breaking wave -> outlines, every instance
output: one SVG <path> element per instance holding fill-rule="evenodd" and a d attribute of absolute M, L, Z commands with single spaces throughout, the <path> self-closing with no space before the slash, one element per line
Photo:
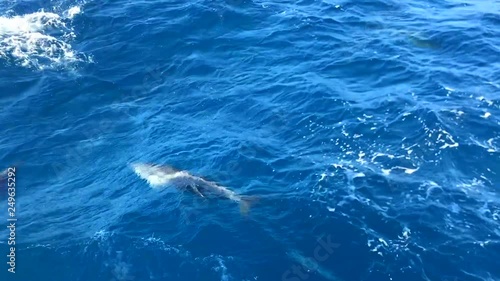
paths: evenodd
<path fill-rule="evenodd" d="M 80 6 L 74 6 L 59 14 L 42 10 L 29 14 L 10 16 L 0 16 L 0 61 L 29 68 L 38 69 L 55 68 L 66 67 L 79 62 L 87 62 L 91 61 L 91 57 L 77 51 L 73 48 L 72 43 L 77 37 L 72 26 L 73 18 L 80 14 L 81 10 Z"/>

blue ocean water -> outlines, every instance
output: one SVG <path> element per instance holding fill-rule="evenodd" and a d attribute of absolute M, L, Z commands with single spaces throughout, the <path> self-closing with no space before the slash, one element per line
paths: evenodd
<path fill-rule="evenodd" d="M 500 1 L 447 0 L 376 1 L 316 0 L 290 1 L 231 0 L 159 1 L 105 0 L 3 0 L 0 5 L 0 170 L 16 167 L 16 273 L 9 272 L 8 194 L 5 180 L 0 192 L 0 280 L 49 281 L 229 280 L 432 281 L 500 281 Z M 130 163 L 145 162 L 176 166 L 229 187 L 237 193 L 260 197 L 247 216 L 241 214 L 237 204 L 228 200 L 207 200 L 171 188 L 154 189 L 132 172 Z"/>

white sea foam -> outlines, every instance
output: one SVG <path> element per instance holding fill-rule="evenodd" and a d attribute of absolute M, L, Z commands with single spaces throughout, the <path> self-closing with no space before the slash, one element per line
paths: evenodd
<path fill-rule="evenodd" d="M 409 228 L 405 227 L 404 226 L 402 236 L 398 236 L 398 238 L 405 240 L 408 240 L 410 236 L 411 232 L 411 230 Z"/>
<path fill-rule="evenodd" d="M 491 138 L 487 140 L 487 145 L 488 143 L 489 147 L 487 150 L 489 152 L 496 152 L 498 151 L 498 147 L 497 149 L 493 144 L 493 140 L 495 139 Z"/>
<path fill-rule="evenodd" d="M 460 145 L 457 143 L 450 144 L 446 143 L 444 145 L 439 148 L 441 149 L 452 148 L 457 147 Z"/>
<path fill-rule="evenodd" d="M 72 19 L 77 15 L 81 13 L 81 8 L 78 6 L 74 6 L 69 9 L 64 13 L 67 18 Z"/>
<path fill-rule="evenodd" d="M 100 230 L 96 232 L 93 237 L 94 240 L 102 240 L 100 241 L 107 240 L 110 236 L 114 235 L 112 234 L 114 233 L 103 230 Z"/>
<path fill-rule="evenodd" d="M 71 19 L 81 11 L 80 7 L 75 6 L 63 13 L 63 16 L 50 12 L 41 11 L 29 14 L 13 16 L 0 16 L 0 59 L 12 63 L 26 67 L 40 69 L 65 66 L 71 63 L 86 60 L 85 55 L 79 53 L 74 50 L 70 43 L 75 37 L 71 24 Z"/>
<path fill-rule="evenodd" d="M 387 176 L 390 174 L 391 170 L 392 169 L 381 169 L 382 173 Z"/>
<path fill-rule="evenodd" d="M 223 259 L 219 256 L 217 258 L 219 265 L 213 268 L 215 271 L 220 272 L 221 272 L 221 281 L 226 281 L 230 280 L 231 276 L 229 275 L 227 271 L 228 271 Z"/>
<path fill-rule="evenodd" d="M 493 101 L 490 100 L 482 96 L 481 96 L 477 98 L 476 99 L 478 100 L 486 103 L 490 106 L 494 105 L 493 104 Z"/>
<path fill-rule="evenodd" d="M 390 159 L 394 159 L 395 157 L 395 155 L 389 154 L 384 153 L 376 152 L 371 159 L 371 162 L 375 162 L 376 158 L 381 157 L 388 157 Z"/>
<path fill-rule="evenodd" d="M 442 149 L 458 147 L 459 146 L 458 142 L 455 141 L 452 135 L 445 130 L 441 129 L 439 129 L 440 134 L 439 132 L 437 139 L 437 142 L 435 143 L 445 143 L 439 148 Z M 444 139 L 443 137 L 444 135 Z"/>
<path fill-rule="evenodd" d="M 138 241 L 136 245 L 140 247 L 150 247 L 164 251 L 168 253 L 185 257 L 190 257 L 191 253 L 188 251 L 183 249 L 182 246 L 178 245 L 176 246 L 165 243 L 162 239 L 158 237 L 154 237 L 154 233 L 152 235 L 148 237 L 144 237 L 139 241 Z"/>
<path fill-rule="evenodd" d="M 416 169 L 404 167 L 398 166 L 394 167 L 390 170 L 395 169 L 405 170 L 404 171 L 404 173 L 408 174 L 412 174 L 418 170 L 420 168 L 414 168 Z"/>
<path fill-rule="evenodd" d="M 382 238 L 378 238 L 379 242 L 380 242 L 386 247 L 388 247 L 389 246 L 387 242 Z"/>
<path fill-rule="evenodd" d="M 484 115 L 481 116 L 481 117 L 486 119 L 487 118 L 491 116 L 491 113 L 489 112 L 485 112 Z"/>

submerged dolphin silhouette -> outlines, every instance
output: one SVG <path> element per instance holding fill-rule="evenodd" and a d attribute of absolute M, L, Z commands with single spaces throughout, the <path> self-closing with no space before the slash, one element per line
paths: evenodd
<path fill-rule="evenodd" d="M 149 185 L 155 188 L 162 187 L 170 184 L 180 189 L 187 189 L 201 197 L 205 198 L 207 193 L 213 194 L 222 197 L 226 198 L 239 203 L 240 207 L 240 212 L 243 214 L 247 214 L 251 205 L 257 198 L 252 196 L 242 196 L 227 188 L 216 183 L 191 174 L 187 171 L 179 170 L 170 166 L 163 166 L 146 163 L 135 163 L 130 165 L 135 173 L 141 178 L 147 181 Z"/>

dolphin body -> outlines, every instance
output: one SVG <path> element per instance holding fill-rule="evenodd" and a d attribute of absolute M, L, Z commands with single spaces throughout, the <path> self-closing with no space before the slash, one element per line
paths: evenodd
<path fill-rule="evenodd" d="M 239 202 L 241 214 L 247 214 L 251 204 L 257 198 L 253 197 L 240 195 L 229 189 L 216 183 L 191 174 L 187 171 L 179 170 L 170 166 L 163 166 L 146 163 L 135 163 L 130 165 L 135 173 L 141 178 L 148 182 L 149 185 L 154 188 L 159 188 L 168 185 L 172 185 L 182 190 L 186 189 L 201 197 L 205 198 L 208 193 L 216 195 L 216 196 L 226 198 L 238 203 Z"/>

